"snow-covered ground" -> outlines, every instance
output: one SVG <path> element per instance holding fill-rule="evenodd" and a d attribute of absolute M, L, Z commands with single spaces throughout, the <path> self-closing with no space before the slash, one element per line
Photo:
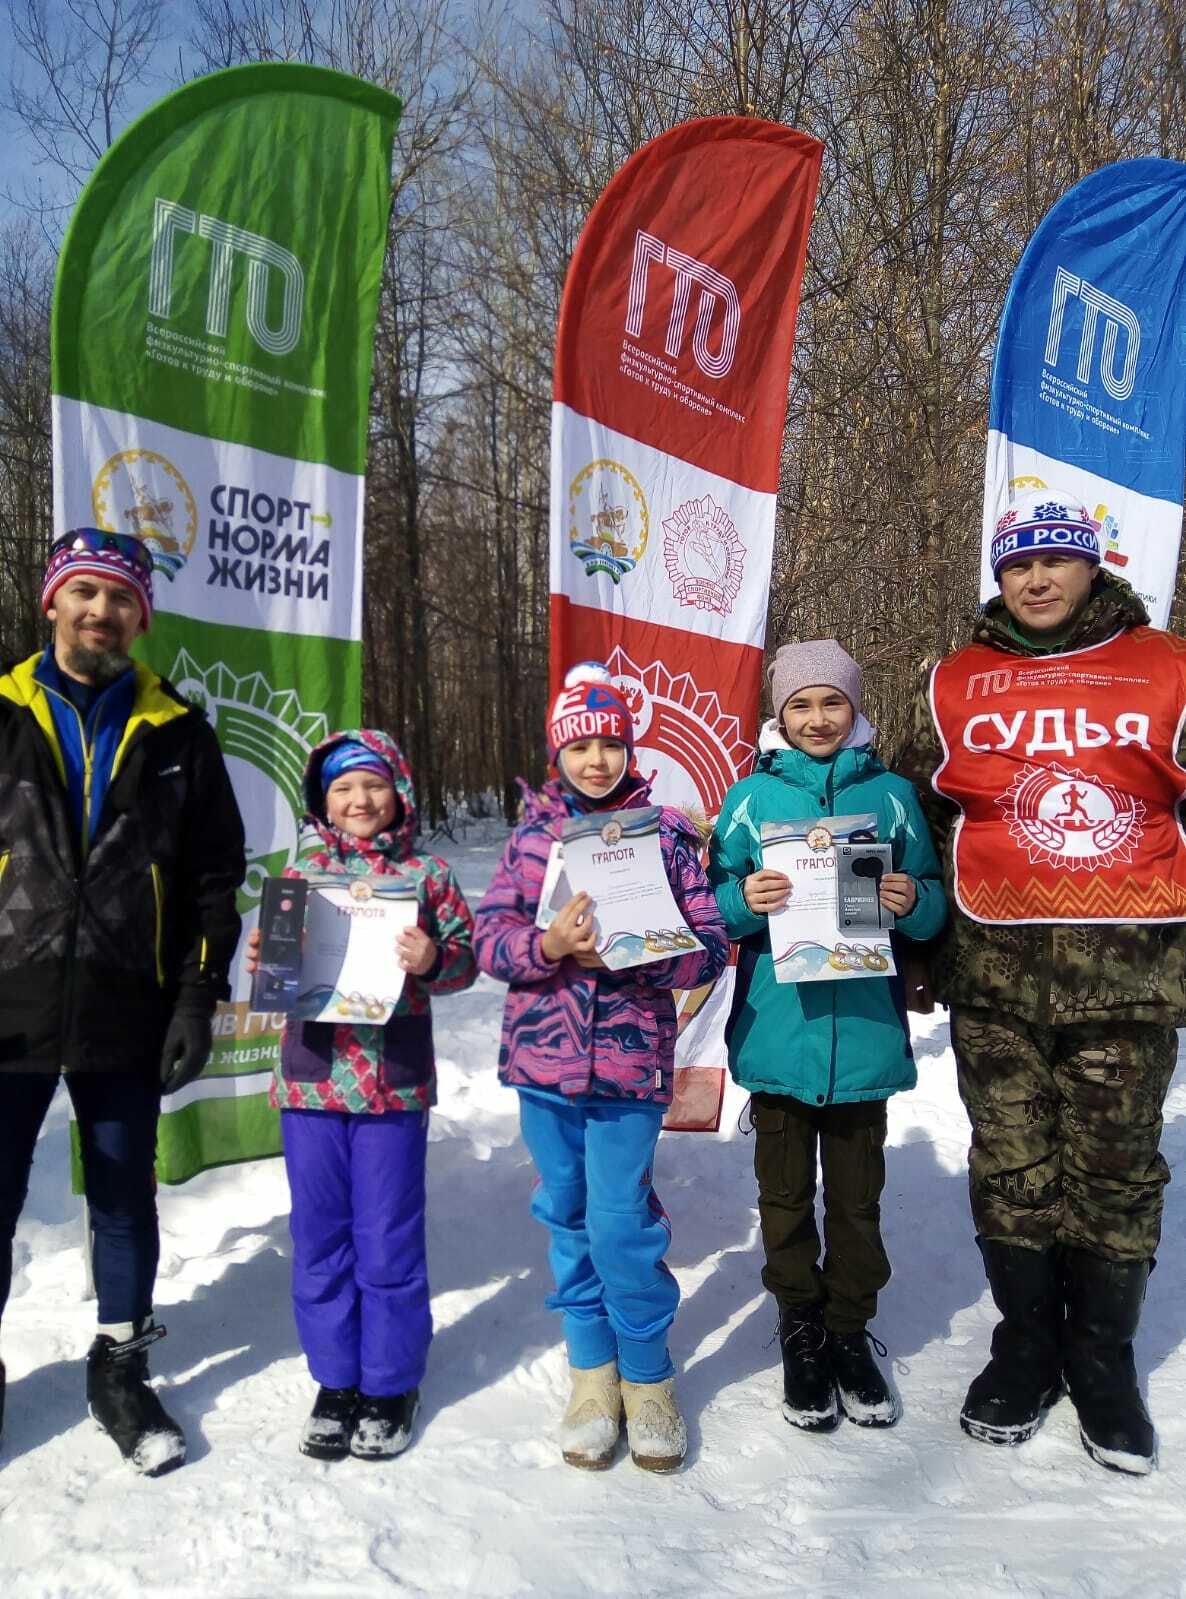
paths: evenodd
<path fill-rule="evenodd" d="M 431 1131 L 429 1227 L 436 1330 L 417 1441 L 391 1465 L 312 1463 L 296 1453 L 297 1432 L 314 1392 L 297 1347 L 288 1295 L 287 1193 L 280 1161 L 215 1172 L 161 1196 L 163 1247 L 158 1302 L 170 1336 L 152 1352 L 168 1404 L 190 1436 L 190 1465 L 156 1482 L 136 1478 L 84 1415 L 81 1363 L 93 1329 L 94 1305 L 83 1300 L 78 1205 L 68 1191 L 66 1110 L 59 1094 L 39 1147 L 2 1342 L 9 1369 L 9 1409 L 0 1456 L 0 1594 L 6 1599 L 104 1599 L 143 1594 L 300 1598 L 335 1595 L 749 1596 L 765 1592 L 948 1599 L 1000 1594 L 1155 1599 L 1186 1595 L 1186 1314 L 1186 1183 L 1170 1186 L 1160 1268 L 1152 1279 L 1137 1355 L 1161 1441 L 1161 1471 L 1142 1481 L 1107 1473 L 1087 1460 L 1065 1399 L 1034 1442 L 1014 1452 L 971 1443 L 955 1422 L 964 1389 L 983 1361 L 993 1316 L 969 1222 L 964 1171 L 967 1134 L 943 1015 L 915 1020 L 920 1087 L 891 1101 L 885 1229 L 895 1273 L 875 1329 L 889 1346 L 906 1413 L 895 1430 L 801 1437 L 782 1420 L 771 1308 L 762 1291 L 750 1143 L 736 1128 L 743 1097 L 731 1092 L 721 1136 L 671 1135 L 661 1140 L 656 1181 L 675 1226 L 670 1260 L 684 1292 L 673 1340 L 692 1443 L 687 1467 L 673 1478 L 648 1477 L 623 1458 L 606 1474 L 581 1474 L 562 1464 L 553 1437 L 567 1387 L 557 1319 L 545 1312 L 545 1234 L 527 1216 L 532 1170 L 517 1134 L 515 1097 L 495 1081 L 501 988 L 484 978 L 470 993 L 436 1007 L 442 1100 Z M 1186 1077 L 1180 1072 L 1167 1107 L 1164 1151 L 1177 1176 L 1186 1160 Z M 476 900 L 498 855 L 494 842 L 445 849 Z"/>

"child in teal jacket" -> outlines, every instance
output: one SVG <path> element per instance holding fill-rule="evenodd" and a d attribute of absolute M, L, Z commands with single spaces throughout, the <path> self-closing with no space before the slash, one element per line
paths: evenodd
<path fill-rule="evenodd" d="M 775 717 L 762 728 L 756 770 L 727 792 L 710 845 L 709 875 L 728 933 L 739 944 L 733 1005 L 726 1032 L 732 1076 L 750 1092 L 761 1227 L 766 1258 L 762 1281 L 777 1299 L 784 1372 L 784 1416 L 802 1430 L 825 1431 L 837 1426 L 841 1409 L 860 1426 L 891 1426 L 901 1411 L 869 1352 L 867 1327 L 890 1272 L 879 1228 L 888 1096 L 917 1082 L 900 979 L 884 977 L 777 984 L 766 918 L 786 903 L 791 886 L 785 875 L 762 867 L 761 823 L 875 812 L 878 840 L 892 845 L 892 870 L 881 879 L 880 896 L 904 938 L 927 940 L 941 930 L 946 914 L 939 864 L 912 784 L 886 771 L 872 748 L 874 731 L 861 713 L 861 669 L 833 639 L 780 648 L 770 671 Z M 815 1217 L 817 1147 L 824 1180 L 824 1262 Z"/>

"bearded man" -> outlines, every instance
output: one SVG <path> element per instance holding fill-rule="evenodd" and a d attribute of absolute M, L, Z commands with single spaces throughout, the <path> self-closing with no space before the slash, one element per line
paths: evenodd
<path fill-rule="evenodd" d="M 14 1232 L 25 1197 L 37 1136 L 62 1072 L 74 1105 L 91 1227 L 99 1325 L 85 1364 L 90 1412 L 137 1470 L 154 1477 L 183 1462 L 184 1436 L 148 1384 L 147 1348 L 166 1331 L 151 1315 L 159 1245 L 153 1166 L 161 1092 L 176 1092 L 199 1074 L 210 1055 L 213 1008 L 230 993 L 226 974 L 240 934 L 234 896 L 245 870 L 243 828 L 221 753 L 206 716 L 128 652 L 152 617 L 152 558 L 138 538 L 82 527 L 55 541 L 44 577 L 41 601 L 54 633 L 45 650 L 0 672 L 0 1315 L 10 1294 Z"/>

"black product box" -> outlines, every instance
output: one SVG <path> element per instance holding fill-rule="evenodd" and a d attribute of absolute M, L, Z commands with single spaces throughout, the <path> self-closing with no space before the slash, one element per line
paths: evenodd
<path fill-rule="evenodd" d="M 882 877 L 893 869 L 891 846 L 887 843 L 845 843 L 836 845 L 837 875 L 837 915 L 840 929 L 856 933 L 893 929 L 895 916 L 881 904 L 879 892 Z"/>
<path fill-rule="evenodd" d="M 284 1012 L 290 1009 L 298 993 L 301 970 L 302 944 L 308 885 L 302 878 L 269 878 L 264 881 L 259 918 L 261 937 L 258 967 L 253 979 L 250 1006 L 253 1011 Z"/>

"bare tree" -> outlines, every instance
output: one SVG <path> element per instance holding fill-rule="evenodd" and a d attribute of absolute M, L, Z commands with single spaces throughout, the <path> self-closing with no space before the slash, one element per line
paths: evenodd
<path fill-rule="evenodd" d="M 50 462 L 48 326 L 53 263 L 31 220 L 11 221 L 0 233 L 0 660 L 22 658 L 34 650 L 44 625 L 38 601 L 41 572 L 50 538 Z"/>
<path fill-rule="evenodd" d="M 60 221 L 90 170 L 121 129 L 136 89 L 146 81 L 161 31 L 161 0 L 68 0 L 52 8 L 42 0 L 8 0 L 10 27 L 16 48 L 3 90 L 5 108 L 31 144 L 58 198 L 48 203 L 19 202 L 29 219 L 7 224 L 0 242 L 0 643 L 4 656 L 30 653 L 44 629 L 36 589 L 52 531 L 49 363 L 49 323 L 53 262 L 48 240 L 57 240 Z"/>
<path fill-rule="evenodd" d="M 4 106 L 36 150 L 39 164 L 68 181 L 67 206 L 126 120 L 133 92 L 149 77 L 152 55 L 162 35 L 162 0 L 64 0 L 52 7 L 44 0 L 6 0 L 15 50 L 4 91 Z"/>

